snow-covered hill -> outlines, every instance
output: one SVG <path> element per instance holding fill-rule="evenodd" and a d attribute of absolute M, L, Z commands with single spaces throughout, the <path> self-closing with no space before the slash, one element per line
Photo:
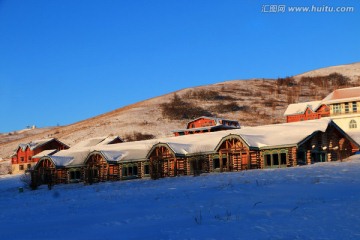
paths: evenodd
<path fill-rule="evenodd" d="M 288 104 L 294 102 L 320 100 L 331 92 L 333 88 L 322 88 L 308 83 L 297 85 L 279 85 L 275 79 L 252 79 L 250 80 L 238 80 L 222 82 L 216 84 L 184 89 L 176 92 L 180 98 L 204 109 L 214 115 L 230 119 L 238 120 L 242 126 L 254 126 L 284 122 L 283 115 Z M 143 101 L 66 126 L 58 127 L 50 129 L 27 131 L 25 135 L 13 134 L 9 136 L 5 134 L 0 135 L 0 157 L 8 158 L 20 142 L 24 143 L 43 138 L 56 137 L 70 146 L 87 138 L 103 136 L 111 134 L 123 137 L 134 132 L 140 132 L 154 135 L 159 138 L 172 135 L 172 130 L 184 128 L 188 120 L 183 119 L 173 120 L 168 119 L 162 115 L 161 104 L 169 102 L 175 94 L 171 93 L 165 95 Z M 360 74 L 360 63 L 325 68 L 305 73 L 298 76 L 324 76 L 336 71 L 343 74 L 351 79 L 353 84 L 358 84 L 357 78 Z M 191 95 L 199 95 L 200 91 L 206 92 L 210 95 L 219 94 L 213 99 L 191 97 Z M 226 110 L 226 105 L 231 107 Z M 297 75 L 295 79 L 300 80 Z"/>
<path fill-rule="evenodd" d="M 309 166 L 280 169 L 260 170 L 226 173 L 213 173 L 196 177 L 180 177 L 155 180 L 138 180 L 101 183 L 89 186 L 81 184 L 57 185 L 50 191 L 44 185 L 37 191 L 26 190 L 19 194 L 18 187 L 22 186 L 18 176 L 0 177 L 0 239 L 303 239 L 360 239 L 360 233 L 360 157 L 354 155 L 351 160 L 344 162 L 321 163 Z"/>

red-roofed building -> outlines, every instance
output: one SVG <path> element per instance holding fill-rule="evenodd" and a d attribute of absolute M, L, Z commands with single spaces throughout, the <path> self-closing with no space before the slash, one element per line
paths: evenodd
<path fill-rule="evenodd" d="M 24 144 L 19 144 L 12 157 L 12 174 L 24 173 L 28 169 L 34 166 L 37 162 L 42 156 L 51 155 L 61 150 L 67 149 L 70 147 L 55 138 L 48 139 L 44 139 L 32 141 L 28 143 Z"/>
<path fill-rule="evenodd" d="M 322 117 L 327 117 L 330 115 L 330 111 L 328 106 L 320 101 L 315 101 L 311 102 L 307 102 L 292 104 L 289 105 L 284 114 L 288 123 L 291 122 L 295 122 L 309 120 L 319 119 Z"/>
<path fill-rule="evenodd" d="M 240 125 L 238 121 L 212 117 L 207 117 L 203 116 L 195 119 L 187 123 L 187 125 L 186 129 L 184 129 L 174 130 L 173 132 L 175 136 L 179 136 L 184 135 L 201 133 L 208 132 L 212 132 L 224 130 L 235 129 L 240 129 Z"/>
<path fill-rule="evenodd" d="M 337 89 L 332 92 L 322 100 L 320 101 L 307 102 L 303 103 L 290 104 L 283 115 L 286 117 L 287 122 L 305 121 L 306 120 L 318 119 L 324 117 L 329 117 L 338 125 L 344 130 L 347 131 L 358 130 L 360 127 L 360 87 L 355 87 L 351 88 Z"/>

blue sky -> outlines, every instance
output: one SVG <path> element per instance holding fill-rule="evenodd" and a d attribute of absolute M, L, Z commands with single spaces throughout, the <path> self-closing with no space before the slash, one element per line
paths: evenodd
<path fill-rule="evenodd" d="M 0 132 L 7 132 L 24 128 L 29 125 L 45 126 L 66 125 L 143 100 L 184 88 L 237 79 L 286 77 L 322 67 L 351 63 L 360 61 L 360 0 L 343 1 L 327 0 L 297 1 L 257 0 L 227 0 L 221 1 L 201 0 L 143 0 L 94 1 L 66 0 L 51 1 L 45 0 L 0 0 Z M 354 13 L 314 12 L 288 12 L 290 6 L 342 7 L 347 6 L 354 7 Z M 286 5 L 286 12 L 261 12 L 275 5 Z"/>

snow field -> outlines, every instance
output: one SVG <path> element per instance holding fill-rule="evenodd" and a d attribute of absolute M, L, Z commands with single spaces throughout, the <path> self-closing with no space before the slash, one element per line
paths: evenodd
<path fill-rule="evenodd" d="M 0 177 L 0 239 L 360 239 L 360 159 L 354 157 L 346 162 L 321 163 L 309 166 L 281 169 L 257 170 L 227 173 L 212 173 L 194 177 L 190 176 L 160 179 L 155 181 L 142 179 L 129 181 L 108 182 L 91 185 L 76 184 L 56 185 L 50 192 L 45 185 L 34 191 L 26 189 L 20 194 L 17 188 L 23 185 L 18 176 Z"/>

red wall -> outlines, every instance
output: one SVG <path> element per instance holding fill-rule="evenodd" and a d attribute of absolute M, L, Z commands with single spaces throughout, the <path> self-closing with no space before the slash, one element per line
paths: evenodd
<path fill-rule="evenodd" d="M 203 118 L 196 120 L 189 123 L 188 124 L 187 128 L 190 129 L 190 128 L 194 128 L 210 126 L 215 126 L 216 124 L 214 120 Z"/>
<path fill-rule="evenodd" d="M 33 156 L 45 150 L 55 149 L 60 150 L 67 149 L 68 147 L 54 140 L 32 150 L 28 147 L 23 151 L 22 148 L 18 148 L 16 156 L 15 155 L 12 159 L 12 163 L 15 164 L 20 164 L 25 163 L 36 162 L 39 160 L 38 158 L 34 159 L 32 159 Z M 21 160 L 22 156 L 24 160 L 22 162 Z"/>
<path fill-rule="evenodd" d="M 329 107 L 325 106 L 327 105 L 323 105 L 315 112 L 314 113 L 311 109 L 307 108 L 305 112 L 306 113 L 300 114 L 287 116 L 287 122 L 293 122 L 304 121 L 308 120 L 319 119 L 322 117 L 326 117 L 330 115 L 330 112 Z"/>

